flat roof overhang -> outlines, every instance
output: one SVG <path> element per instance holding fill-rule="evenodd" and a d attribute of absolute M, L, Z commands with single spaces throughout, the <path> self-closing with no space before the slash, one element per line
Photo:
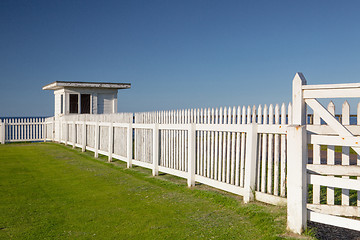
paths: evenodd
<path fill-rule="evenodd" d="M 54 82 L 49 84 L 42 87 L 42 90 L 56 90 L 69 87 L 70 88 L 97 88 L 116 89 L 128 89 L 132 86 L 131 85 L 130 83 L 119 83 L 99 82 L 83 82 L 63 81 L 56 81 Z"/>

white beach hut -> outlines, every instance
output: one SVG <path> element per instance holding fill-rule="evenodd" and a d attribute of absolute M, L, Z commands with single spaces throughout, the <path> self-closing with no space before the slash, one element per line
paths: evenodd
<path fill-rule="evenodd" d="M 54 114 L 55 118 L 65 115 L 72 114 L 102 114 L 117 113 L 117 97 L 118 89 L 127 89 L 131 87 L 131 83 L 116 83 L 94 82 L 84 82 L 62 81 L 56 81 L 43 87 L 42 90 L 54 90 L 55 100 L 55 107 Z"/>

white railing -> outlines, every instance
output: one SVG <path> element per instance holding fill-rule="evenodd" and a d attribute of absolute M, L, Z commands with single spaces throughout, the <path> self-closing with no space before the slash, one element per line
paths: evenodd
<path fill-rule="evenodd" d="M 131 123 L 133 117 L 129 116 L 113 121 L 111 117 L 105 118 L 100 115 L 88 117 L 74 116 L 65 116 L 55 122 L 50 120 L 46 123 L 52 126 L 59 126 L 59 135 L 54 140 L 87 150 L 93 151 L 96 157 L 100 154 L 108 156 L 109 162 L 114 158 L 127 162 L 128 166 L 136 165 L 151 169 L 155 175 L 159 171 L 188 179 L 189 184 L 195 181 L 237 194 L 244 196 L 247 202 L 255 196 L 257 200 L 273 204 L 286 204 L 286 133 L 287 119 L 286 108 L 284 104 L 280 107 L 271 105 L 257 108 L 253 107 L 209 109 L 199 109 L 142 113 L 135 113 L 135 123 Z M 52 141 L 52 135 L 48 135 L 47 139 Z"/>
<path fill-rule="evenodd" d="M 44 140 L 44 135 L 45 127 L 44 123 L 45 119 L 44 117 L 19 117 L 17 118 L 5 118 L 0 121 L 0 142 L 3 144 L 7 142 L 14 142 L 35 141 L 40 141 Z"/>
<path fill-rule="evenodd" d="M 244 186 L 245 147 L 246 133 L 236 132 L 233 128 L 237 126 L 245 126 L 254 123 L 258 126 L 256 165 L 256 184 L 253 189 L 257 200 L 273 204 L 286 204 L 286 127 L 291 116 L 291 111 L 287 111 L 284 103 L 281 108 L 277 105 L 250 107 L 198 109 L 139 113 L 135 113 L 135 122 L 143 123 L 182 124 L 195 123 L 199 126 L 210 126 L 210 130 L 197 128 L 196 135 L 197 146 L 196 163 L 196 170 L 199 176 L 205 177 L 216 181 L 242 187 Z M 184 156 L 183 151 L 187 137 L 186 132 L 174 130 L 165 130 L 159 134 L 164 146 L 159 150 L 162 151 L 160 162 L 169 165 L 173 164 L 177 167 L 187 168 L 183 160 Z M 135 130 L 135 141 L 149 138 L 144 130 Z M 140 155 L 145 152 L 140 150 L 136 155 Z M 291 104 L 287 109 L 291 109 Z M 145 146 L 141 141 L 141 146 Z"/>

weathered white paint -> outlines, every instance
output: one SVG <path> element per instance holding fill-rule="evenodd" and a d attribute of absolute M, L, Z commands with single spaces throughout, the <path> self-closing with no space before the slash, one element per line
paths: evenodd
<path fill-rule="evenodd" d="M 354 165 L 349 166 L 343 165 L 334 165 L 314 164 L 307 164 L 307 169 L 309 173 L 315 173 L 321 175 L 326 175 L 355 176 L 360 176 L 360 166 Z"/>
<path fill-rule="evenodd" d="M 308 180 L 309 184 L 316 184 L 324 186 L 329 186 L 337 188 L 348 189 L 350 189 L 360 191 L 360 181 L 356 179 L 341 178 L 329 176 L 323 176 L 311 174 L 308 174 Z"/>
<path fill-rule="evenodd" d="M 309 220 L 312 221 L 330 225 L 341 227 L 354 230 L 360 231 L 360 225 L 358 220 L 357 220 L 346 218 L 319 213 L 311 211 L 307 211 L 309 212 Z"/>
<path fill-rule="evenodd" d="M 337 216 L 356 217 L 360 217 L 360 208 L 356 206 L 351 206 L 335 205 L 315 204 L 307 204 L 307 208 L 312 211 L 324 214 L 334 215 Z"/>
<path fill-rule="evenodd" d="M 247 132 L 246 141 L 246 153 L 245 170 L 245 174 L 244 191 L 245 189 L 244 198 L 244 202 L 246 203 L 250 201 L 254 200 L 254 196 L 253 192 L 255 191 L 256 175 L 256 162 L 257 156 L 256 158 L 257 150 L 257 138 L 258 134 L 257 129 L 257 124 L 252 122 L 250 131 Z"/>
<path fill-rule="evenodd" d="M 297 125 L 305 125 L 306 123 L 306 107 L 305 102 L 303 96 L 303 86 L 307 84 L 306 81 L 305 77 L 302 75 L 304 74 L 297 72 L 293 80 L 293 84 L 292 105 L 293 103 L 292 110 L 292 124 Z"/>
<path fill-rule="evenodd" d="M 282 197 L 276 196 L 266 193 L 264 193 L 256 191 L 255 194 L 255 198 L 258 202 L 259 201 L 270 204 L 280 206 L 286 206 L 287 204 L 287 199 Z"/>
<path fill-rule="evenodd" d="M 189 173 L 187 182 L 189 187 L 194 186 L 195 186 L 195 166 L 196 146 L 195 136 L 196 132 L 196 125 L 195 123 L 191 123 L 188 132 L 188 175 Z"/>
<path fill-rule="evenodd" d="M 287 200 L 288 204 L 287 211 L 287 225 L 288 229 L 296 233 L 301 233 L 306 228 L 307 214 L 306 208 L 307 198 L 307 187 L 306 170 L 307 152 L 306 131 L 305 126 L 288 126 L 288 163 L 287 167 L 288 171 L 287 188 Z M 294 121 L 300 121 L 300 115 L 298 119 L 294 119 Z"/>
<path fill-rule="evenodd" d="M 159 130 L 159 125 L 160 124 L 156 123 L 152 131 L 153 135 L 152 143 L 153 149 L 153 165 L 152 174 L 153 176 L 157 176 L 158 175 L 159 167 Z"/>

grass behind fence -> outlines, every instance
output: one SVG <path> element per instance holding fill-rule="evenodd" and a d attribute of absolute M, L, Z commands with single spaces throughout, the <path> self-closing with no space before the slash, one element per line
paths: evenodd
<path fill-rule="evenodd" d="M 152 177 L 149 171 L 138 168 L 126 169 L 124 164 L 109 164 L 88 155 L 61 145 L 50 143 L 40 143 L 36 144 L 16 144 L 0 145 L 0 239 L 7 239 L 171 239 L 279 239 L 286 238 L 286 208 L 265 205 L 257 203 L 244 205 L 236 196 L 202 188 L 188 189 L 183 180 L 171 181 L 166 180 L 166 176 Z"/>

